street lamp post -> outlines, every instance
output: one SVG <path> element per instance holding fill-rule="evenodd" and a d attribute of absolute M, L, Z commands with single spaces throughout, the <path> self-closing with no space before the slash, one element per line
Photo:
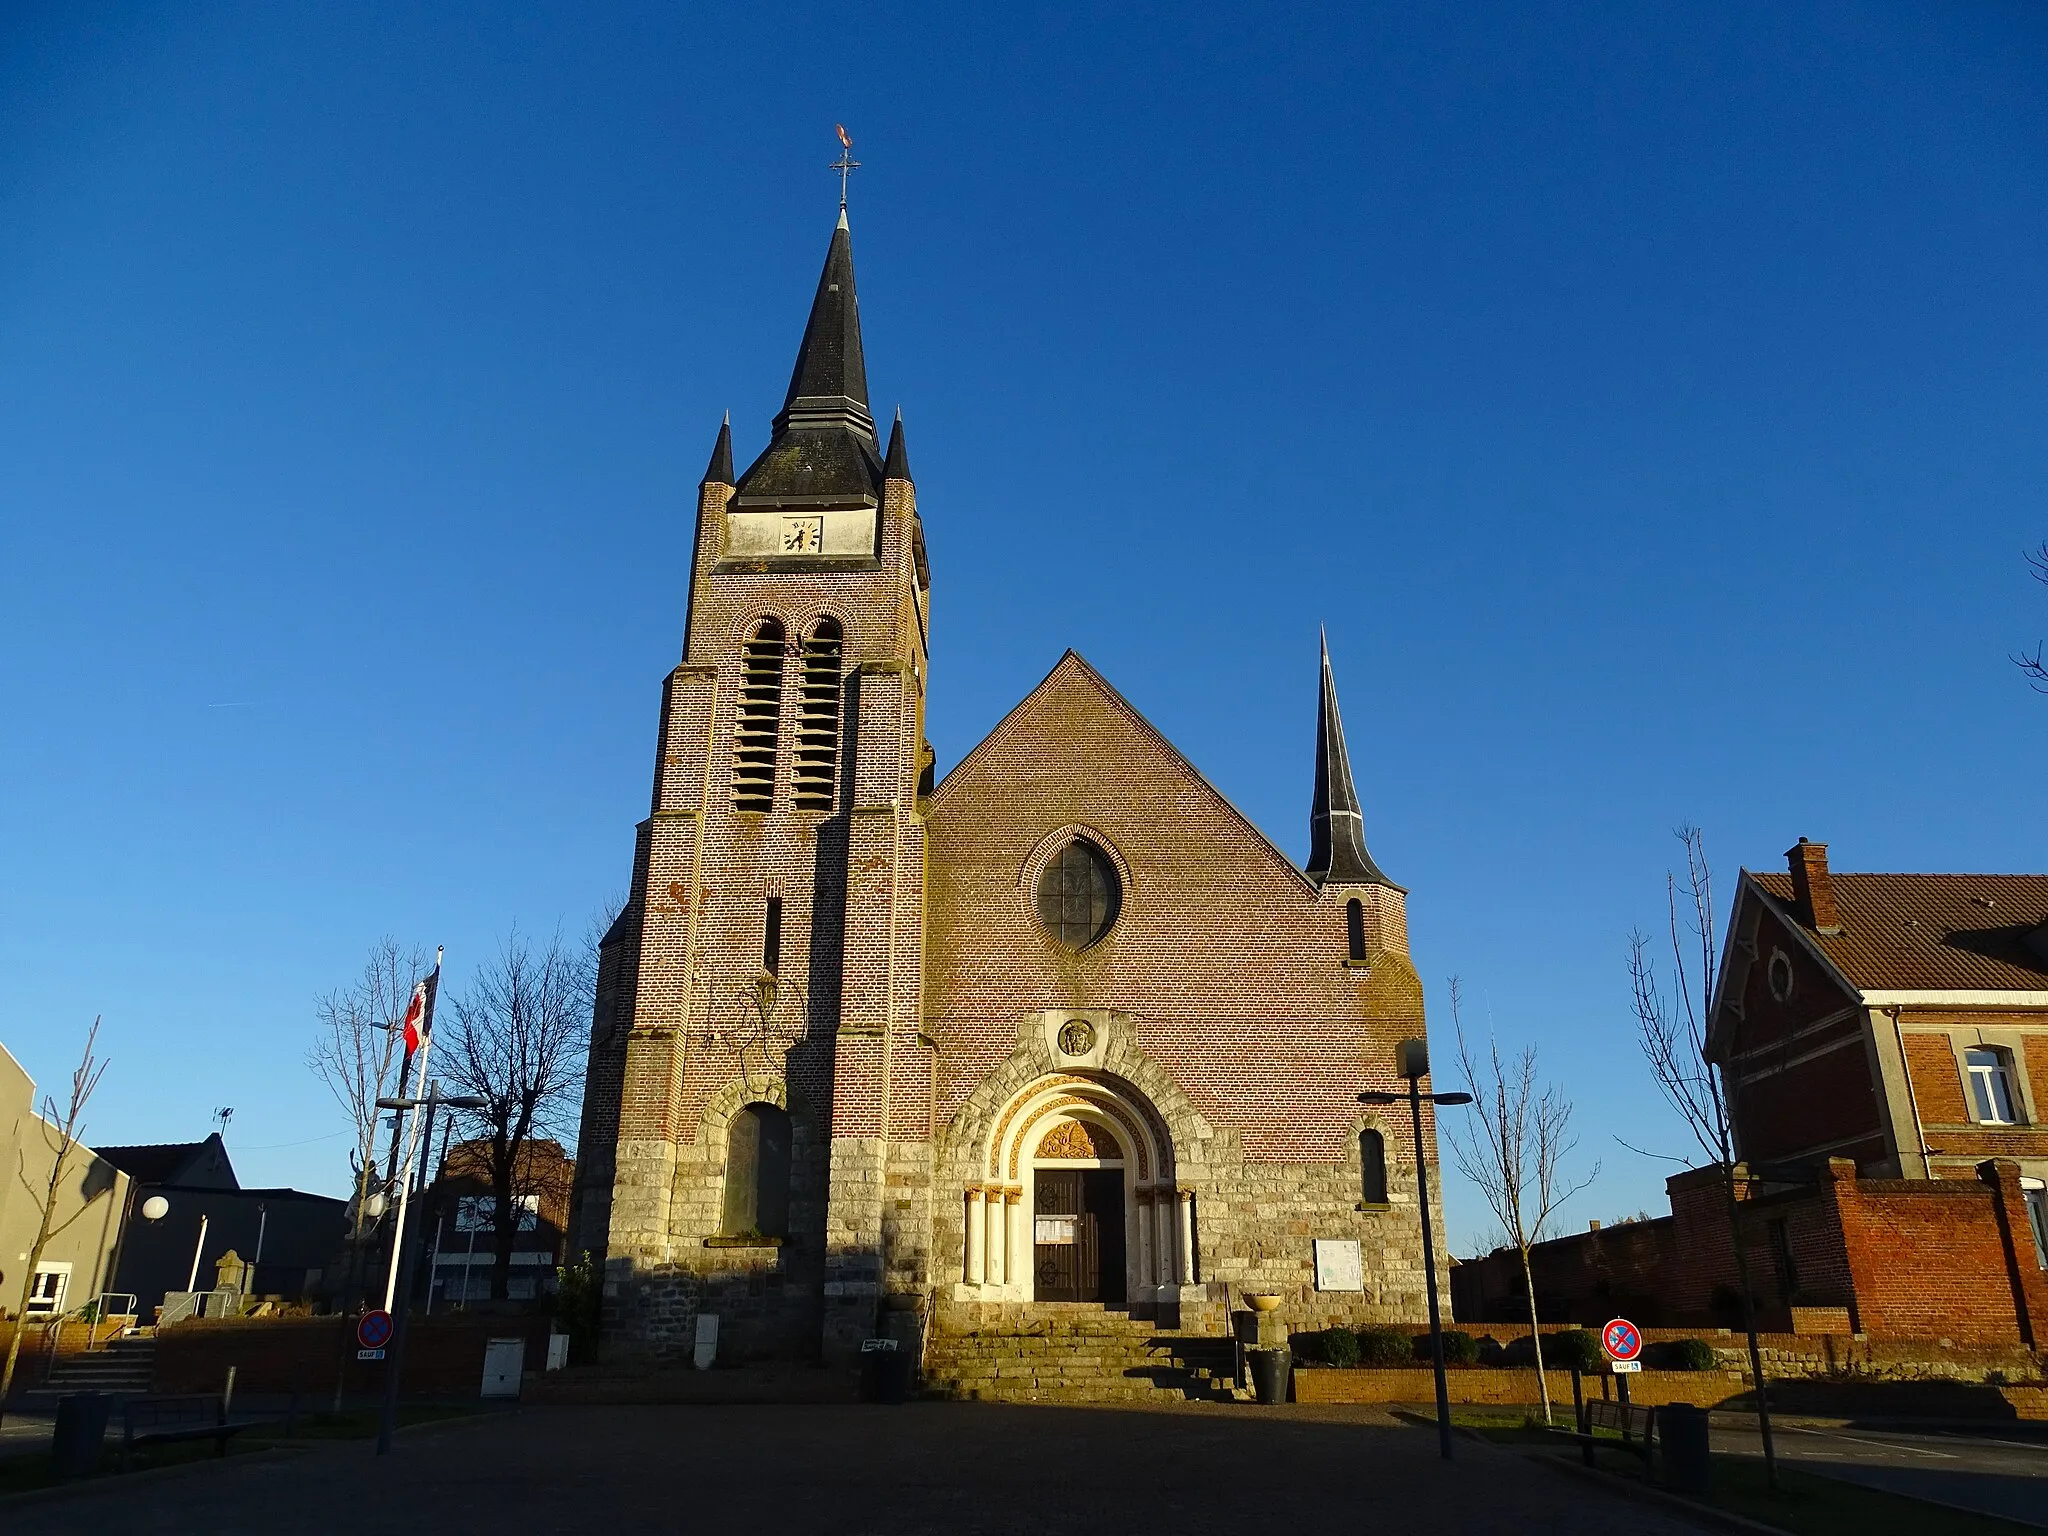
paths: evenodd
<path fill-rule="evenodd" d="M 395 1425 L 417 1245 L 406 1245 L 404 1206 L 402 1201 L 394 1224 L 394 1268 L 391 1286 L 393 1330 L 386 1367 L 385 1390 L 376 1450 L 377 1455 L 388 1454 Z M 425 1097 L 379 1099 L 376 1106 L 403 1112 L 427 1108 L 430 1124 L 435 1111 L 443 1105 L 451 1109 L 477 1110 L 486 1107 L 487 1100 L 474 1096 L 442 1096 L 437 1080 Z M 411 1167 L 398 1169 L 401 1193 L 410 1193 Z"/>
<path fill-rule="evenodd" d="M 1434 1254 L 1434 1242 L 1429 1201 L 1428 1172 L 1423 1140 L 1421 1106 L 1425 1099 L 1438 1106 L 1466 1105 L 1474 1101 L 1468 1093 L 1422 1093 L 1419 1080 L 1428 1073 L 1427 1041 L 1413 1039 L 1399 1042 L 1397 1074 L 1408 1082 L 1407 1092 L 1370 1091 L 1357 1095 L 1362 1104 L 1385 1105 L 1407 1102 L 1411 1109 L 1426 1283 L 1441 1457 L 1447 1461 L 1453 1457 L 1443 1339 Z"/>

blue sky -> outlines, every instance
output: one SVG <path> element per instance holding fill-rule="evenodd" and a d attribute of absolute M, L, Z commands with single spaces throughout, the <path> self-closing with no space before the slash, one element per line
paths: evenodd
<path fill-rule="evenodd" d="M 1285 849 L 1305 855 L 1318 623 L 1327 623 L 1375 855 L 1402 882 L 1437 1027 L 1452 972 L 1509 1041 L 1536 1040 L 1605 1169 L 1568 1221 L 1661 1207 L 1662 1167 L 1615 1144 L 1682 1147 L 1634 1053 L 1624 966 L 1628 930 L 1657 923 L 1678 822 L 1703 824 L 1724 885 L 1807 834 L 1849 869 L 2048 869 L 2037 785 L 2048 714 L 2005 658 L 2048 634 L 2048 598 L 2020 557 L 2047 534 L 2048 13 L 2031 4 L 1104 7 L 242 6 L 9 6 L 0 48 L 0 1039 L 53 1084 L 95 1012 L 113 1062 L 92 1123 L 99 1140 L 187 1139 L 225 1103 L 244 1180 L 334 1190 L 346 1181 L 338 1119 L 302 1065 L 315 994 L 348 977 L 379 933 L 447 945 L 455 984 L 509 925 L 574 932 L 622 884 L 650 773 L 657 684 L 678 650 L 695 483 L 727 407 L 744 460 L 766 439 L 835 211 L 834 121 L 857 137 L 853 225 L 876 410 L 904 405 L 935 573 L 934 746 L 953 763 L 1072 645 L 1086 655 Z M 1453 1178 L 1450 1227 L 1461 1249 L 1487 1222 Z"/>

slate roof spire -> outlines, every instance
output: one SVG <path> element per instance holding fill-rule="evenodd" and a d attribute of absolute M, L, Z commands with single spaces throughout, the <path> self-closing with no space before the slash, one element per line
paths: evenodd
<path fill-rule="evenodd" d="M 900 405 L 897 410 L 886 454 L 884 474 L 886 478 L 910 481 L 912 477 L 908 462 L 906 441 Z"/>
<path fill-rule="evenodd" d="M 1306 873 L 1320 884 L 1393 884 L 1368 852 L 1363 832 L 1363 820 L 1352 776 L 1325 634 L 1322 638 L 1320 692 L 1317 731 L 1315 784 L 1311 820 L 1311 851 Z"/>
<path fill-rule="evenodd" d="M 843 426 L 862 432 L 872 441 L 875 435 L 869 402 L 847 218 L 843 207 L 832 237 L 790 383 L 784 407 L 775 424 L 778 432 L 789 426 Z"/>
<path fill-rule="evenodd" d="M 830 241 L 782 411 L 774 419 L 770 445 L 737 483 L 738 505 L 872 505 L 878 500 L 883 471 L 868 394 L 848 223 L 843 208 Z"/>
<path fill-rule="evenodd" d="M 735 481 L 729 410 L 725 415 L 715 442 L 714 450 L 700 484 L 715 484 L 731 486 Z"/>

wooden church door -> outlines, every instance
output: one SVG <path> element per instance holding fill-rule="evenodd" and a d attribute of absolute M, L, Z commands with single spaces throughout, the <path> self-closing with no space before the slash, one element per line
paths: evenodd
<path fill-rule="evenodd" d="M 1034 1295 L 1040 1301 L 1123 1301 L 1126 1295 L 1123 1171 L 1119 1168 L 1096 1169 L 1040 1169 L 1035 1172 Z"/>

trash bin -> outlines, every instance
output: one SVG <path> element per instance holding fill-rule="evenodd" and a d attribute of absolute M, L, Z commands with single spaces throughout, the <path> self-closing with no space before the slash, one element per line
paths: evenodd
<path fill-rule="evenodd" d="M 1287 1401 L 1291 1370 L 1291 1350 L 1279 1347 L 1260 1347 L 1247 1350 L 1256 1398 L 1261 1405 L 1283 1404 Z"/>
<path fill-rule="evenodd" d="M 899 1404 L 908 1400 L 910 1384 L 911 1358 L 896 1339 L 872 1338 L 863 1341 L 862 1347 L 859 1394 L 862 1401 L 878 1403 Z"/>
<path fill-rule="evenodd" d="M 82 1392 L 63 1395 L 58 1400 L 52 1443 L 52 1472 L 58 1482 L 91 1475 L 96 1469 L 108 1421 L 110 1400 L 106 1394 L 98 1392 Z"/>
<path fill-rule="evenodd" d="M 1708 1414 L 1703 1408 L 1682 1404 L 1671 1404 L 1656 1409 L 1657 1430 L 1662 1446 L 1664 1480 L 1667 1487 L 1676 1492 L 1699 1494 L 1708 1492 L 1711 1480 L 1711 1465 Z"/>

